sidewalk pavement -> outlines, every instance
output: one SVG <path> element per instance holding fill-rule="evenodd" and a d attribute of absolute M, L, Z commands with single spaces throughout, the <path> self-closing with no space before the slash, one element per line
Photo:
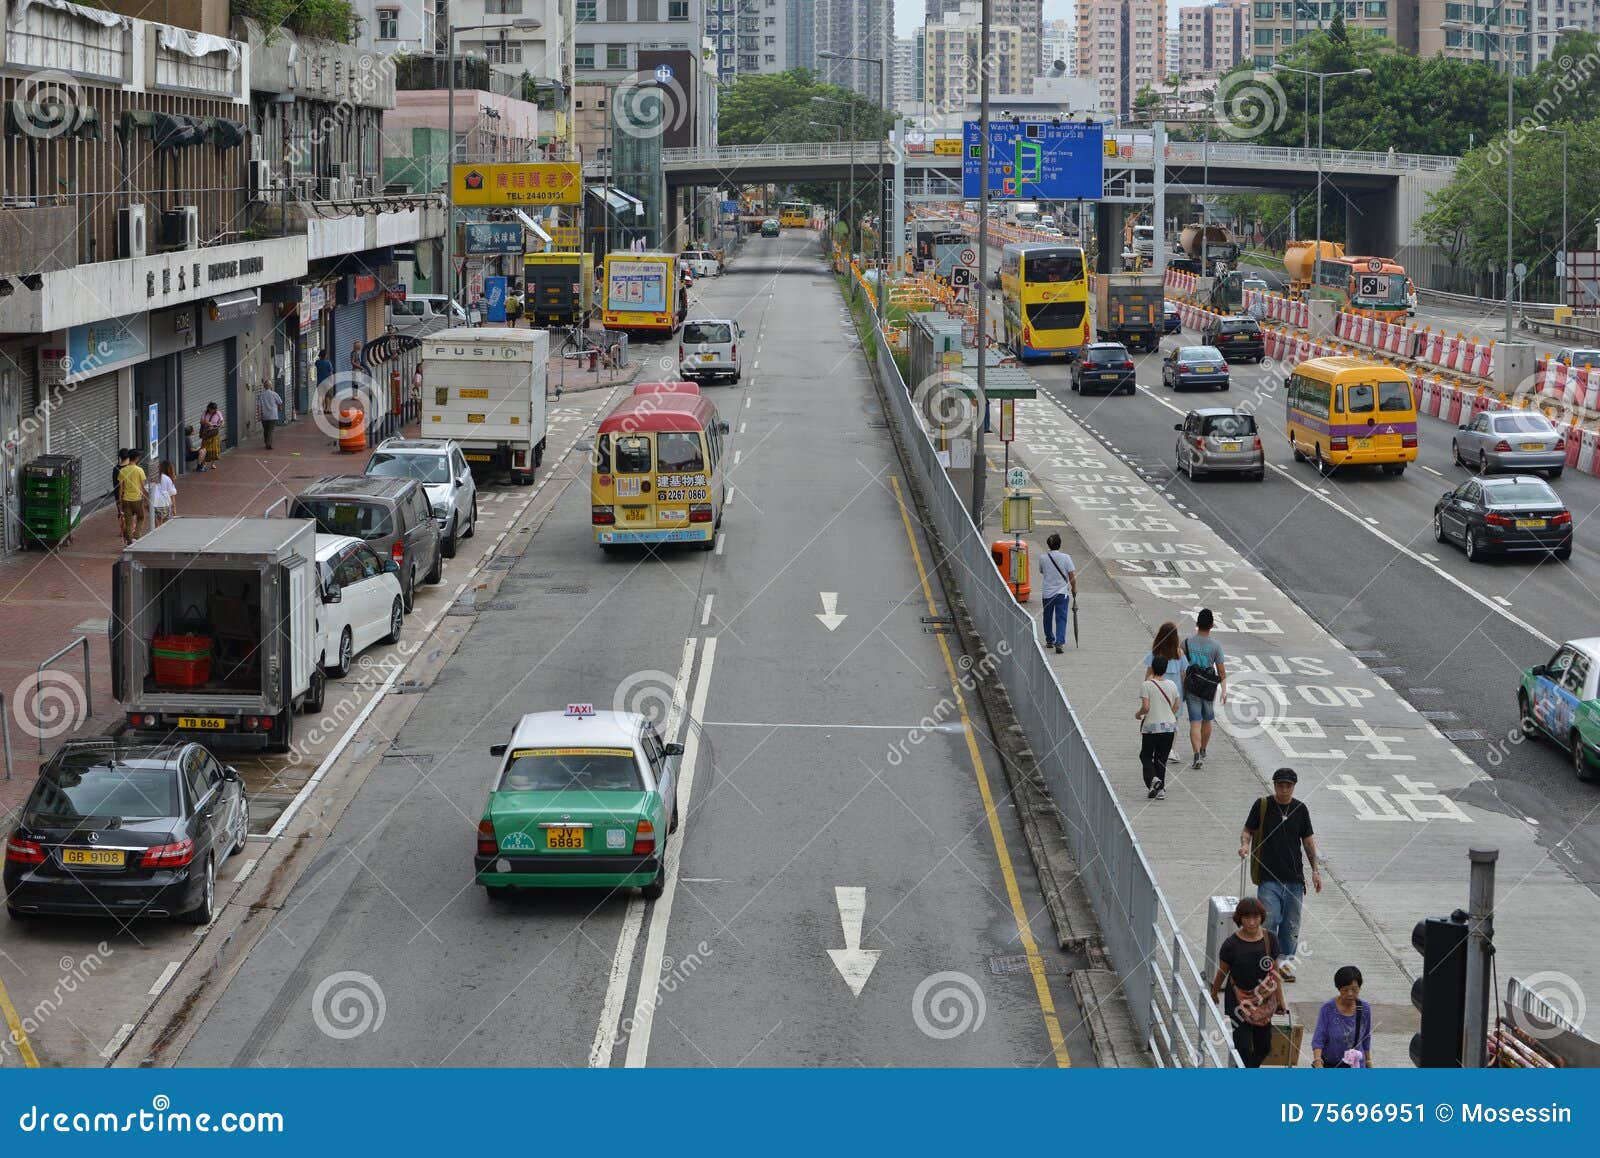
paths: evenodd
<path fill-rule="evenodd" d="M 66 739 L 102 734 L 121 718 L 112 699 L 107 636 L 112 565 L 123 548 L 115 510 L 109 503 L 83 519 L 69 545 L 46 551 L 30 549 L 0 560 L 0 688 L 9 710 L 13 779 L 6 781 L 0 764 L 0 823 L 9 831 L 11 815 L 26 798 L 44 758 L 39 755 L 41 732 L 47 756 Z M 260 516 L 268 506 L 327 474 L 361 473 L 368 454 L 340 453 L 333 440 L 306 416 L 276 430 L 273 451 L 266 450 L 258 434 L 244 445 L 224 451 L 219 470 L 184 474 L 178 481 L 177 510 L 181 516 Z M 608 386 L 656 368 L 635 358 L 629 366 L 611 371 L 567 373 L 566 391 Z M 84 689 L 81 648 L 64 656 L 50 667 L 41 698 L 35 695 L 36 664 L 82 635 L 89 641 L 90 688 Z M 551 358 L 548 393 L 552 399 L 563 370 L 559 353 Z M 402 432 L 417 437 L 419 426 L 413 422 Z"/>
<path fill-rule="evenodd" d="M 1050 397 L 1018 405 L 1011 463 L 1030 469 L 1037 527 L 1030 538 L 1036 559 L 1049 532 L 1058 530 L 1078 569 L 1080 642 L 1048 657 L 1068 693 L 1207 981 L 1217 964 L 1205 957 L 1209 897 L 1241 892 L 1239 837 L 1250 804 L 1267 793 L 1272 769 L 1292 764 L 1316 828 L 1325 889 L 1306 898 L 1299 948 L 1299 980 L 1286 988 L 1296 1022 L 1311 1027 L 1337 967 L 1355 963 L 1365 975 L 1363 996 L 1372 1006 L 1374 1058 L 1378 1066 L 1405 1066 L 1417 1018 L 1409 993 L 1422 961 L 1409 942 L 1415 922 L 1466 906 L 1469 846 L 1500 849 L 1497 925 L 1498 992 L 1512 975 L 1549 979 L 1553 970 L 1581 993 L 1600 983 L 1590 930 L 1600 917 L 1600 901 L 1541 848 L 1538 831 L 1499 803 L 1483 772 L 1391 687 L 1199 520 L 1166 497 L 1153 467 L 1143 476 L 1111 454 Z M 1219 713 L 1203 770 L 1190 769 L 1191 744 L 1182 730 L 1175 743 L 1163 801 L 1148 800 L 1138 766 L 1137 690 L 1155 626 L 1170 618 L 1188 637 L 1199 606 L 1213 607 L 1229 673 L 1229 700 Z M 1299 1064 L 1311 1063 L 1308 1033 Z M 1038 579 L 1029 608 L 1039 615 Z"/>

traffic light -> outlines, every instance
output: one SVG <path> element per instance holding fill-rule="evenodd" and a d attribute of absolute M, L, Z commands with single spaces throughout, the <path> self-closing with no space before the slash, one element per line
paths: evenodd
<path fill-rule="evenodd" d="M 1415 1066 L 1427 1068 L 1462 1067 L 1465 1016 L 1468 932 L 1465 913 L 1457 909 L 1449 918 L 1431 918 L 1418 922 L 1413 931 L 1411 944 L 1423 956 L 1423 975 L 1412 985 L 1412 1004 L 1420 1011 L 1420 1030 L 1411 1039 L 1409 1053 Z"/>

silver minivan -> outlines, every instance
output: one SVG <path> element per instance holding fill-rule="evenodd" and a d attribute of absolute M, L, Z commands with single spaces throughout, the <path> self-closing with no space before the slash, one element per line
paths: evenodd
<path fill-rule="evenodd" d="M 683 323 L 679 340 L 679 361 L 681 375 L 688 381 L 709 381 L 726 377 L 736 384 L 741 380 L 742 366 L 738 345 L 744 331 L 734 319 L 688 319 Z"/>
<path fill-rule="evenodd" d="M 1260 482 L 1265 476 L 1264 450 L 1253 415 L 1232 408 L 1219 407 L 1191 410 L 1183 422 L 1173 425 L 1179 436 L 1175 451 L 1178 468 L 1194 480 L 1206 473 L 1246 474 Z"/>

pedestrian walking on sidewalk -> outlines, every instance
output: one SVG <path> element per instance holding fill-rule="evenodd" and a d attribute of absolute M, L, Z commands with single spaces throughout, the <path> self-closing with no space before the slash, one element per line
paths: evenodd
<path fill-rule="evenodd" d="M 1250 860 L 1252 880 L 1266 911 L 1265 928 L 1274 935 L 1280 951 L 1283 981 L 1295 981 L 1292 961 L 1297 949 L 1305 891 L 1303 852 L 1311 866 L 1313 889 L 1319 894 L 1323 888 L 1312 820 L 1307 805 L 1293 797 L 1298 779 L 1294 768 L 1280 767 L 1272 773 L 1272 794 L 1253 801 L 1241 834 L 1239 856 Z"/>
<path fill-rule="evenodd" d="M 325 348 L 320 351 L 315 364 L 315 373 L 317 386 L 320 392 L 323 385 L 335 372 L 334 364 Z"/>
<path fill-rule="evenodd" d="M 1271 1050 L 1271 1016 L 1287 1009 L 1276 963 L 1278 948 L 1275 936 L 1263 927 L 1265 908 L 1257 898 L 1243 896 L 1237 904 L 1232 918 L 1238 931 L 1226 939 L 1220 948 L 1217 969 L 1210 986 L 1211 999 L 1215 1002 L 1227 987 L 1223 1001 L 1225 1014 L 1235 1023 L 1234 1044 L 1246 1068 L 1259 1068 Z"/>
<path fill-rule="evenodd" d="M 1058 653 L 1063 653 L 1071 598 L 1076 596 L 1076 577 L 1075 566 L 1070 556 L 1061 550 L 1061 535 L 1052 532 L 1047 539 L 1047 551 L 1041 559 L 1043 622 L 1046 646 Z"/>
<path fill-rule="evenodd" d="M 125 451 L 125 463 L 117 472 L 117 498 L 121 531 L 125 545 L 131 545 L 141 534 L 147 496 L 146 474 L 140 465 L 141 452 L 135 448 Z"/>
<path fill-rule="evenodd" d="M 1196 617 L 1196 634 L 1186 639 L 1181 647 L 1186 669 L 1183 688 L 1188 717 L 1194 769 L 1200 769 L 1206 756 L 1217 706 L 1226 702 L 1226 672 L 1223 649 L 1210 635 L 1214 622 L 1213 612 L 1203 608 Z"/>
<path fill-rule="evenodd" d="M 174 466 L 170 460 L 161 460 L 156 481 L 150 486 L 150 494 L 153 516 L 153 527 L 159 527 L 176 515 L 176 503 L 177 491 Z"/>
<path fill-rule="evenodd" d="M 1154 673 L 1154 660 L 1159 657 L 1166 660 L 1166 674 L 1178 690 L 1179 703 L 1176 715 L 1180 725 L 1186 720 L 1187 711 L 1184 702 L 1184 679 L 1188 664 L 1183 656 L 1179 633 L 1175 623 L 1169 621 L 1161 624 L 1155 633 L 1150 650 L 1145 657 L 1144 679 L 1151 679 Z"/>
<path fill-rule="evenodd" d="M 204 455 L 202 445 L 193 425 L 185 425 L 183 429 L 184 443 L 184 453 L 186 469 L 193 468 L 198 472 L 203 471 Z"/>
<path fill-rule="evenodd" d="M 351 372 L 367 372 L 368 366 L 362 351 L 362 344 L 360 340 L 353 340 L 349 358 Z"/>
<path fill-rule="evenodd" d="M 1336 970 L 1333 978 L 1337 995 L 1322 1004 L 1312 1039 L 1313 1068 L 1370 1068 L 1372 1015 L 1369 1004 L 1359 998 L 1364 979 L 1357 966 L 1347 965 Z"/>
<path fill-rule="evenodd" d="M 1157 655 L 1151 663 L 1151 675 L 1143 681 L 1140 690 L 1140 705 L 1135 714 L 1140 723 L 1141 742 L 1140 762 L 1148 799 L 1165 799 L 1164 785 L 1167 773 L 1167 762 L 1176 735 L 1176 713 L 1179 706 L 1180 694 L 1176 685 L 1167 675 L 1167 660 Z"/>
<path fill-rule="evenodd" d="M 257 413 L 262 425 L 265 448 L 269 450 L 273 449 L 273 434 L 282 417 L 283 399 L 270 382 L 263 382 L 257 397 Z"/>
<path fill-rule="evenodd" d="M 221 454 L 221 442 L 224 419 L 216 402 L 210 402 L 207 406 L 200 421 L 199 430 L 205 461 L 212 470 L 216 470 Z"/>

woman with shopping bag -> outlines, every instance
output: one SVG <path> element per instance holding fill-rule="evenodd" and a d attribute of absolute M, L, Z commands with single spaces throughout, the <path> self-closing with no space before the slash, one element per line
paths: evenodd
<path fill-rule="evenodd" d="M 1371 1040 L 1372 1018 L 1369 1004 L 1360 999 L 1363 978 L 1359 968 L 1348 964 L 1335 971 L 1334 984 L 1338 995 L 1322 1004 L 1312 1039 L 1313 1068 L 1369 1068 L 1371 1064 Z"/>
<path fill-rule="evenodd" d="M 1246 1068 L 1260 1068 L 1272 1048 L 1272 1018 L 1276 1013 L 1287 1012 L 1277 966 L 1277 947 L 1275 938 L 1261 927 L 1266 915 L 1265 907 L 1255 897 L 1241 897 L 1232 917 L 1238 931 L 1224 941 L 1219 951 L 1218 966 L 1210 987 L 1212 1001 L 1218 1000 L 1227 985 L 1223 1011 L 1235 1022 L 1234 1045 Z"/>

